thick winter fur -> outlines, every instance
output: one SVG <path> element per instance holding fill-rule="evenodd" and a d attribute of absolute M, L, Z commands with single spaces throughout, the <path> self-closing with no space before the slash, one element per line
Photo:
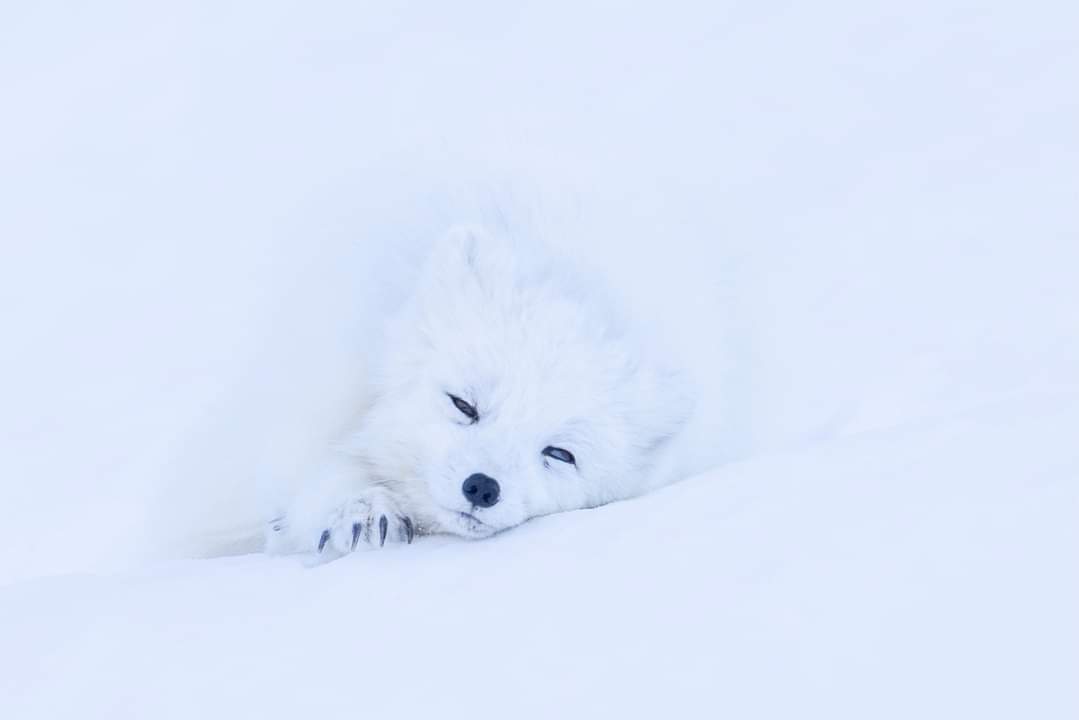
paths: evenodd
<path fill-rule="evenodd" d="M 284 514 L 273 519 L 266 534 L 271 552 L 318 552 L 325 558 L 438 532 L 480 539 L 544 514 L 596 506 L 637 495 L 669 480 L 656 471 L 657 459 L 688 416 L 687 393 L 678 377 L 657 367 L 599 300 L 573 282 L 571 273 L 557 262 L 524 255 L 505 241 L 476 229 L 456 229 L 437 244 L 421 275 L 418 289 L 389 327 L 373 404 L 318 478 L 304 487 Z M 480 499 L 466 481 L 483 475 L 498 482 L 497 503 Z"/>

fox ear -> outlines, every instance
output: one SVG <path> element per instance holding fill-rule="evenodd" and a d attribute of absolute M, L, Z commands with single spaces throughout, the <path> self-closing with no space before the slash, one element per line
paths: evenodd
<path fill-rule="evenodd" d="M 446 291 L 462 291 L 472 286 L 489 293 L 502 284 L 514 271 L 512 254 L 504 241 L 494 237 L 481 228 L 474 226 L 455 226 L 435 243 L 426 265 L 423 282 L 423 286 L 437 295 Z"/>
<path fill-rule="evenodd" d="M 484 281 L 505 275 L 513 265 L 513 256 L 506 242 L 496 238 L 485 230 L 477 226 L 454 226 L 436 244 L 432 257 L 443 269 L 472 274 Z"/>
<path fill-rule="evenodd" d="M 647 443 L 652 449 L 664 444 L 678 433 L 693 414 L 695 404 L 690 379 L 684 374 L 661 365 L 652 365 L 641 369 L 642 385 L 638 396 L 639 406 L 639 417 L 643 422 L 643 427 L 650 429 L 650 437 Z"/>

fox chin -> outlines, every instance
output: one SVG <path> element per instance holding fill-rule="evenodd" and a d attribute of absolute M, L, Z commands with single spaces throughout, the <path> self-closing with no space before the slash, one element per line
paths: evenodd
<path fill-rule="evenodd" d="M 638 495 L 671 480 L 658 471 L 659 459 L 688 418 L 692 407 L 684 379 L 647 351 L 607 304 L 561 260 L 475 227 L 455 228 L 435 244 L 412 294 L 388 324 L 380 359 L 372 375 L 373 401 L 339 447 L 329 449 L 324 466 L 303 484 L 286 509 L 266 525 L 266 550 L 272 553 L 310 552 L 326 559 L 437 533 L 482 539 L 542 515 L 597 506 Z"/>

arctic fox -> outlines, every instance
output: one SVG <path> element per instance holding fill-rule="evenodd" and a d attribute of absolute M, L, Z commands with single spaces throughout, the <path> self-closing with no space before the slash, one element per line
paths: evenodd
<path fill-rule="evenodd" d="M 525 258 L 504 239 L 475 228 L 457 228 L 437 243 L 421 274 L 417 289 L 389 325 L 380 367 L 374 370 L 374 401 L 313 483 L 304 485 L 285 512 L 271 520 L 265 533 L 268 552 L 311 552 L 328 559 L 359 549 L 413 541 L 416 536 L 440 533 L 481 539 L 542 515 L 600 505 L 640 494 L 670 480 L 656 470 L 661 452 L 687 419 L 690 403 L 680 376 L 653 362 L 618 324 L 600 300 L 572 282 L 568 270 L 547 259 Z"/>

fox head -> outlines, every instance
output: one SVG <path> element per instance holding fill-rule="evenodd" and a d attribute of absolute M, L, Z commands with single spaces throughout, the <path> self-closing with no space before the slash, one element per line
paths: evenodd
<path fill-rule="evenodd" d="M 393 482 L 404 478 L 414 501 L 442 531 L 481 538 L 540 515 L 595 506 L 639 494 L 651 487 L 653 462 L 663 445 L 678 432 L 689 412 L 688 396 L 679 377 L 655 365 L 592 292 L 573 281 L 573 273 L 551 260 L 524 255 L 507 241 L 472 228 L 458 228 L 439 241 L 422 271 L 416 294 L 391 324 L 376 399 L 361 435 L 360 452 L 374 472 Z"/>

